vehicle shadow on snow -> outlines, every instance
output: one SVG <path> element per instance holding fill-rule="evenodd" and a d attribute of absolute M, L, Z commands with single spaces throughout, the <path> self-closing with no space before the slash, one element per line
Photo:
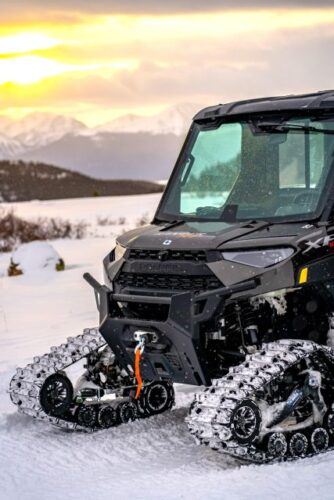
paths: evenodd
<path fill-rule="evenodd" d="M 121 463 L 127 464 L 129 461 L 141 463 L 141 469 L 147 467 L 148 471 L 152 469 L 154 463 L 163 464 L 170 470 L 186 467 L 189 471 L 201 469 L 211 471 L 238 468 L 243 464 L 233 458 L 220 454 L 207 447 L 197 445 L 189 433 L 185 421 L 188 411 L 188 407 L 179 407 L 166 413 L 104 430 L 89 433 L 74 431 L 64 431 L 44 422 L 39 422 L 19 413 L 6 414 L 0 422 L 0 433 L 5 432 L 8 438 L 12 433 L 14 438 L 20 433 L 22 440 L 22 446 L 28 447 L 32 440 L 43 440 L 43 447 L 47 442 L 51 452 L 52 446 L 63 447 L 75 454 L 79 448 L 84 455 L 88 449 L 108 461 L 109 465 L 114 465 L 118 467 Z"/>
<path fill-rule="evenodd" d="M 18 431 L 22 432 L 26 431 L 31 432 L 32 428 L 36 426 L 36 422 L 31 417 L 16 412 L 8 414 L 1 415 L 0 420 L 0 432 L 4 431 L 9 432 L 14 431 L 16 434 Z"/>
<path fill-rule="evenodd" d="M 254 464 L 224 455 L 205 446 L 197 446 L 189 432 L 185 420 L 188 413 L 188 407 L 179 407 L 163 414 L 111 428 L 90 433 L 79 431 L 66 431 L 53 426 L 46 422 L 37 421 L 28 416 L 17 413 L 3 414 L 0 418 L 0 437 L 5 434 L 7 440 L 13 438 L 16 443 L 18 432 L 20 436 L 20 442 L 18 446 L 25 448 L 27 454 L 32 443 L 35 445 L 40 441 L 46 452 L 48 447 L 51 454 L 55 448 L 66 450 L 67 454 L 80 455 L 80 461 L 90 460 L 91 454 L 107 462 L 109 466 L 115 466 L 140 463 L 141 470 L 151 473 L 154 468 L 159 468 L 163 465 L 169 470 L 186 469 L 188 473 L 199 470 L 208 472 L 237 469 L 247 467 L 254 467 Z M 284 467 L 289 464 L 281 463 L 259 465 L 255 467 Z M 312 466 L 315 459 L 310 457 L 296 462 Z M 325 461 L 327 452 L 320 456 Z"/>

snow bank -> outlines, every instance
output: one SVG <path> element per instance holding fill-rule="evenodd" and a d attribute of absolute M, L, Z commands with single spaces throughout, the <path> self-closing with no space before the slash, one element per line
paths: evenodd
<path fill-rule="evenodd" d="M 36 241 L 20 245 L 18 249 L 12 253 L 11 260 L 11 264 L 8 270 L 9 275 L 27 274 L 42 270 L 46 270 L 59 271 L 64 269 L 64 262 L 53 246 L 48 243 Z"/>

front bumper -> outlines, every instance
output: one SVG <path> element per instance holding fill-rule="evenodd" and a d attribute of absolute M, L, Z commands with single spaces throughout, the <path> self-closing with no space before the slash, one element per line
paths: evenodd
<path fill-rule="evenodd" d="M 99 331 L 115 354 L 119 363 L 129 374 L 133 374 L 135 340 L 134 333 L 139 330 L 156 333 L 157 342 L 147 343 L 142 362 L 142 376 L 144 380 L 170 379 L 174 382 L 195 385 L 209 385 L 211 381 L 201 347 L 200 324 L 210 319 L 223 311 L 225 301 L 234 294 L 254 290 L 260 283 L 256 280 L 251 280 L 234 286 L 221 288 L 195 295 L 193 292 L 179 293 L 170 297 L 127 295 L 113 293 L 107 286 L 101 285 L 87 272 L 84 277 L 89 284 L 94 288 L 100 316 Z M 143 302 L 160 305 L 164 304 L 169 306 L 168 318 L 164 321 L 158 321 L 124 317 L 118 303 Z"/>

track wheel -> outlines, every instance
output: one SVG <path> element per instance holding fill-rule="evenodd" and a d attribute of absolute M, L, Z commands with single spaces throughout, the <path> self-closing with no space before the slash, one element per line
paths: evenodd
<path fill-rule="evenodd" d="M 127 423 L 130 421 L 134 421 L 137 417 L 137 408 L 135 404 L 130 401 L 122 401 L 117 407 L 117 411 L 118 417 L 121 423 Z"/>
<path fill-rule="evenodd" d="M 90 428 L 94 428 L 96 425 L 96 419 L 97 415 L 95 407 L 93 405 L 89 406 L 82 405 L 79 409 L 77 413 L 77 419 L 79 424 L 85 427 Z"/>
<path fill-rule="evenodd" d="M 116 409 L 110 406 L 102 406 L 99 411 L 98 414 L 97 418 L 98 420 L 98 424 L 103 428 L 108 428 L 116 425 L 118 420 L 117 415 Z"/>
<path fill-rule="evenodd" d="M 324 419 L 324 425 L 328 432 L 330 436 L 334 437 L 334 414 L 331 410 L 330 412 L 328 412 Z"/>
<path fill-rule="evenodd" d="M 173 405 L 175 396 L 173 385 L 170 383 L 162 381 L 156 381 L 146 386 L 143 390 L 142 395 L 139 402 L 139 409 L 143 412 L 145 416 L 155 415 L 163 412 L 170 409 Z"/>
<path fill-rule="evenodd" d="M 278 433 L 274 433 L 269 436 L 268 443 L 268 451 L 269 455 L 275 458 L 281 458 L 285 456 L 287 452 L 288 447 L 286 438 L 284 434 L 279 432 Z"/>
<path fill-rule="evenodd" d="M 251 400 L 244 400 L 236 406 L 236 407 L 233 411 L 231 418 L 231 424 L 232 434 L 235 440 L 240 444 L 248 444 L 253 442 L 258 436 L 261 423 L 261 414 L 257 405 Z"/>
<path fill-rule="evenodd" d="M 73 387 L 71 382 L 65 375 L 59 374 L 55 374 L 48 377 L 45 381 L 40 392 L 40 403 L 42 408 L 46 414 L 54 416 L 62 416 L 70 409 L 73 398 Z"/>
<path fill-rule="evenodd" d="M 311 444 L 314 451 L 314 452 L 319 453 L 325 451 L 328 447 L 329 441 L 329 437 L 327 431 L 323 428 L 318 428 L 313 431 L 313 432 L 311 436 Z"/>
<path fill-rule="evenodd" d="M 301 457 L 306 455 L 308 447 L 308 441 L 306 437 L 303 433 L 295 433 L 291 438 L 289 445 L 289 450 L 292 457 Z"/>

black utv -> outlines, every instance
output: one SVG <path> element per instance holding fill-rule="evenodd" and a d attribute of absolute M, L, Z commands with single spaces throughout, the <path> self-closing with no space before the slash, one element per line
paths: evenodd
<path fill-rule="evenodd" d="M 151 224 L 120 236 L 115 247 L 104 260 L 105 284 L 101 285 L 87 273 L 84 278 L 94 287 L 100 316 L 100 327 L 86 331 L 24 369 L 18 369 L 10 388 L 12 399 L 25 412 L 68 428 L 102 428 L 171 409 L 174 401 L 173 383 L 190 384 L 205 387 L 196 395 L 187 418 L 189 429 L 198 441 L 222 452 L 255 462 L 294 458 L 322 452 L 334 445 L 334 238 L 334 90 L 312 94 L 247 100 L 206 108 L 195 116 L 186 140 Z M 74 386 L 67 369 L 82 358 L 87 359 L 81 384 Z M 40 389 L 33 398 L 23 390 L 28 376 Z"/>

